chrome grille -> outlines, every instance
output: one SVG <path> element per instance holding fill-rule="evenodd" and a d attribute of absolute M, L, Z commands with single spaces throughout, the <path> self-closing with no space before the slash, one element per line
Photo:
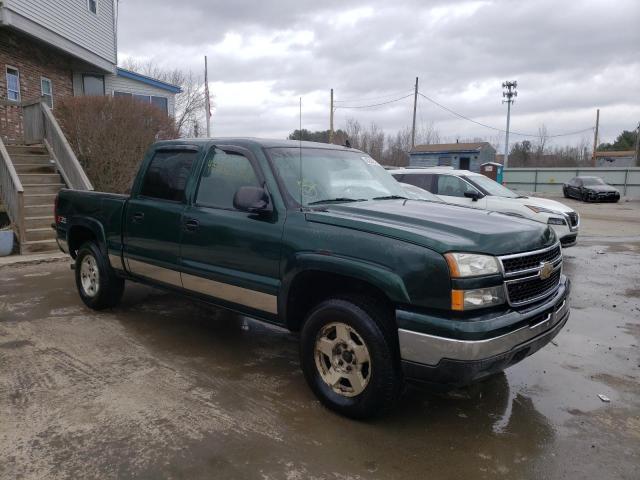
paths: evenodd
<path fill-rule="evenodd" d="M 560 245 L 556 244 L 548 249 L 534 252 L 526 252 L 521 254 L 511 255 L 501 257 L 504 274 L 511 274 L 539 267 L 540 263 L 546 261 L 552 261 L 561 256 Z"/>
<path fill-rule="evenodd" d="M 500 260 L 505 278 L 505 287 L 509 304 L 513 306 L 521 306 L 539 301 L 555 293 L 559 286 L 562 268 L 562 254 L 560 244 L 556 242 L 553 246 L 540 250 L 502 256 Z"/>

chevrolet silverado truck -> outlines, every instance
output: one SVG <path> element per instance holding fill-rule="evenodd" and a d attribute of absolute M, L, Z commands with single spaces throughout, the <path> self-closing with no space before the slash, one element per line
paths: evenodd
<path fill-rule="evenodd" d="M 371 417 L 390 408 L 398 397 L 406 380 L 451 388 L 473 382 L 504 369 L 542 348 L 564 327 L 569 315 L 569 280 L 562 274 L 563 256 L 558 238 L 548 225 L 496 213 L 458 206 L 407 198 L 400 184 L 366 153 L 345 147 L 307 142 L 224 138 L 163 141 L 149 147 L 129 195 L 63 190 L 57 196 L 54 226 L 61 249 L 72 256 L 79 297 L 90 309 L 113 308 L 121 298 L 126 280 L 163 288 L 299 332 L 301 366 L 306 382 L 324 405 L 351 418 Z"/>

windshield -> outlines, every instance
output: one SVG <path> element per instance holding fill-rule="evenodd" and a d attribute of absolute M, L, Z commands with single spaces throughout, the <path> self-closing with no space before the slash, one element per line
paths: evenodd
<path fill-rule="evenodd" d="M 304 206 L 335 202 L 346 202 L 393 198 L 408 198 L 407 194 L 396 180 L 381 166 L 369 156 L 361 152 L 315 148 L 302 148 L 288 147 L 269 149 L 269 153 L 276 171 L 283 183 L 291 200 Z M 302 175 L 299 174 L 302 164 Z"/>
<path fill-rule="evenodd" d="M 521 196 L 495 181 L 483 175 L 474 175 L 463 177 L 467 180 L 484 190 L 488 195 L 511 198 L 517 198 Z"/>
<path fill-rule="evenodd" d="M 597 177 L 582 177 L 583 185 L 587 186 L 602 185 L 606 185 L 606 184 L 601 178 Z"/>

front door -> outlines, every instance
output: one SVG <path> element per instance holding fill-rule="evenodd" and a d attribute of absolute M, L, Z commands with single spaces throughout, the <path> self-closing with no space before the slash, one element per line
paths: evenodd
<path fill-rule="evenodd" d="M 461 157 L 459 163 L 459 169 L 465 170 L 469 170 L 470 166 L 470 158 L 468 157 Z"/>
<path fill-rule="evenodd" d="M 182 286 L 178 267 L 178 260 L 182 218 L 185 207 L 185 190 L 198 153 L 197 149 L 174 149 L 156 151 L 148 164 L 138 193 L 129 200 L 124 220 L 124 256 L 128 271 L 134 275 L 155 280 L 173 286 Z"/>
<path fill-rule="evenodd" d="M 277 294 L 280 286 L 279 269 L 284 213 L 275 211 L 268 215 L 259 215 L 240 211 L 234 208 L 233 197 L 240 186 L 263 186 L 264 177 L 252 153 L 243 149 L 228 147 L 211 149 L 205 160 L 193 202 L 184 212 L 181 251 L 182 280 L 184 288 L 213 298 L 240 310 L 268 316 L 277 314 Z"/>

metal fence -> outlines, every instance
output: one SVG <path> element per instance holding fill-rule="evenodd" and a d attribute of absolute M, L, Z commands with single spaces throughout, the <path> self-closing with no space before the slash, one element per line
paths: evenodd
<path fill-rule="evenodd" d="M 575 167 L 563 167 L 561 168 L 507 168 L 504 172 L 504 182 L 510 189 L 523 191 L 547 193 L 562 195 L 562 184 L 577 176 L 596 176 L 601 178 L 606 182 L 618 188 L 622 196 L 634 198 L 640 198 L 640 167 L 579 168 Z"/>

